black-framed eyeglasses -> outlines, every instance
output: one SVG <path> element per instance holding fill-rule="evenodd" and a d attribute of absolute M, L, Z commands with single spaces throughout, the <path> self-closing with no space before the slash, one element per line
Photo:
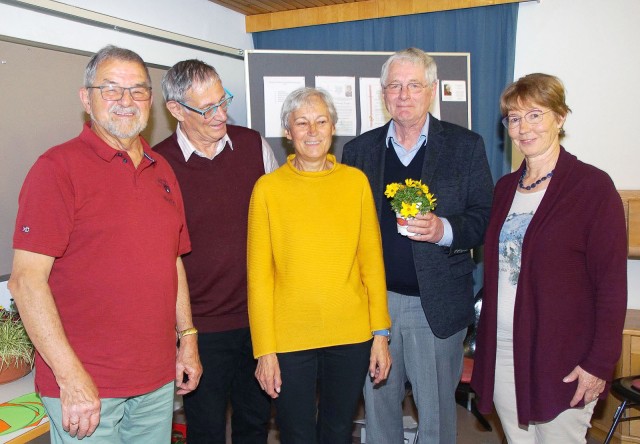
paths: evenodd
<path fill-rule="evenodd" d="M 409 93 L 414 94 L 420 93 L 426 87 L 430 86 L 430 84 L 423 84 L 416 82 L 412 82 L 405 85 L 403 85 L 400 83 L 390 83 L 383 88 L 388 92 L 392 94 L 399 94 L 404 87 Z"/>
<path fill-rule="evenodd" d="M 523 117 L 517 116 L 506 116 L 501 120 L 503 125 L 507 128 L 515 128 L 520 126 L 522 119 L 524 119 L 528 123 L 534 125 L 541 123 L 544 115 L 552 110 L 543 111 L 539 110 L 533 110 L 526 113 Z"/>
<path fill-rule="evenodd" d="M 131 96 L 134 101 L 147 101 L 151 99 L 152 92 L 152 88 L 147 86 L 136 86 L 127 88 L 114 85 L 104 85 L 102 86 L 89 86 L 85 89 L 99 89 L 102 97 L 104 100 L 113 101 L 118 101 L 123 98 L 125 91 L 128 90 Z"/>
<path fill-rule="evenodd" d="M 200 109 L 190 106 L 183 102 L 179 101 L 176 102 L 188 109 L 201 115 L 206 120 L 212 118 L 216 113 L 219 107 L 226 111 L 232 102 L 234 95 L 224 87 L 225 97 L 221 101 L 205 109 Z"/>

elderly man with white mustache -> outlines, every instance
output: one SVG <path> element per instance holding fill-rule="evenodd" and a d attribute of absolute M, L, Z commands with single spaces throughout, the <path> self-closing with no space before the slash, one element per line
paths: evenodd
<path fill-rule="evenodd" d="M 37 352 L 35 384 L 51 420 L 51 443 L 90 442 L 170 442 L 175 384 L 179 395 L 195 390 L 202 372 L 192 320 L 187 283 L 181 256 L 191 250 L 182 199 L 176 177 L 167 162 L 152 151 L 140 135 L 147 123 L 152 102 L 151 81 L 143 60 L 131 50 L 107 46 L 94 55 L 85 70 L 85 85 L 80 90 L 82 105 L 91 118 L 78 137 L 48 150 L 35 162 L 21 190 L 14 239 L 14 264 L 9 286 Z"/>

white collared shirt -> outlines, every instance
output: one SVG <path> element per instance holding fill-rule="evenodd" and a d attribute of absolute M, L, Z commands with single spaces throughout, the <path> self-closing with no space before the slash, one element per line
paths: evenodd
<path fill-rule="evenodd" d="M 217 142 L 214 154 L 210 157 L 198 150 L 194 146 L 181 129 L 180 124 L 179 123 L 176 130 L 178 143 L 186 162 L 194 152 L 197 155 L 212 160 L 223 151 L 227 144 L 228 143 L 231 150 L 233 150 L 233 144 L 227 133 Z M 266 140 L 261 136 L 262 144 L 262 154 L 265 173 L 269 173 L 280 167 L 271 148 Z"/>

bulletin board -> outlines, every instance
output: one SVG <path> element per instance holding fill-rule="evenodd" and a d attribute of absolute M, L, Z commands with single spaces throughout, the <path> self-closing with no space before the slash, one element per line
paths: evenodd
<path fill-rule="evenodd" d="M 304 76 L 306 86 L 315 86 L 315 76 L 355 76 L 356 85 L 354 93 L 356 97 L 357 135 L 361 134 L 359 85 L 359 78 L 379 78 L 382 65 L 393 52 L 345 52 L 250 50 L 245 52 L 245 64 L 247 91 L 247 113 L 249 126 L 264 135 L 267 133 L 265 126 L 265 100 L 264 77 Z M 446 101 L 439 93 L 440 119 L 471 129 L 470 53 L 429 53 L 435 59 L 438 69 L 439 91 L 442 92 L 443 81 L 464 82 L 466 88 L 465 101 Z M 284 163 L 286 156 L 293 151 L 288 139 L 281 137 L 266 137 L 274 152 L 279 163 Z M 336 136 L 333 142 L 332 151 L 340 160 L 343 146 L 354 136 Z"/>
<path fill-rule="evenodd" d="M 0 237 L 0 275 L 10 274 L 13 257 L 12 240 L 18 205 L 18 196 L 26 174 L 37 158 L 49 148 L 79 135 L 86 116 L 79 97 L 79 89 L 83 84 L 84 70 L 92 54 L 58 47 L 36 45 L 32 43 L 0 36 L 0 117 Z M 170 135 L 175 129 L 175 121 L 165 108 L 161 90 L 161 79 L 168 67 L 148 65 L 152 81 L 154 99 L 148 126 L 142 134 L 152 146 Z"/>

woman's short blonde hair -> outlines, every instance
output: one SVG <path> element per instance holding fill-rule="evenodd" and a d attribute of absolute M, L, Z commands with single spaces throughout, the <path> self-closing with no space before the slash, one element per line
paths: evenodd
<path fill-rule="evenodd" d="M 561 80 L 555 76 L 541 73 L 534 73 L 522 77 L 507 87 L 503 92 L 500 99 L 500 108 L 502 116 L 506 116 L 510 110 L 526 105 L 535 104 L 548 108 L 559 116 L 564 117 L 571 111 L 566 103 L 564 86 Z"/>

